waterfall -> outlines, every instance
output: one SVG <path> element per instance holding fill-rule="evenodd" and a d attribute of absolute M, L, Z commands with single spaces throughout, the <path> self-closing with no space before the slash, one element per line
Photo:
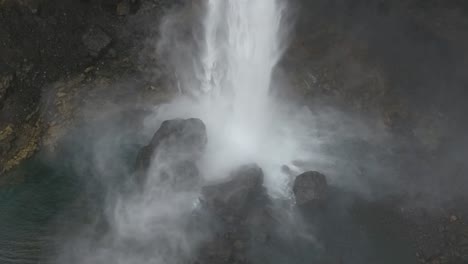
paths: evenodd
<path fill-rule="evenodd" d="M 209 142 L 202 168 L 204 176 L 208 178 L 218 178 L 227 175 L 230 170 L 245 163 L 257 163 L 265 172 L 265 181 L 271 191 L 284 193 L 287 177 L 282 171 L 283 166 L 294 167 L 293 161 L 302 155 L 303 147 L 315 143 L 310 140 L 303 141 L 309 131 L 304 130 L 304 123 L 311 124 L 310 120 L 304 121 L 296 112 L 294 116 L 271 96 L 271 87 L 274 70 L 283 55 L 285 30 L 284 15 L 287 8 L 285 1 L 279 0 L 207 0 L 197 3 L 203 6 L 201 23 L 194 25 L 194 39 L 197 49 L 190 49 L 193 63 L 180 63 L 180 59 L 174 67 L 177 76 L 194 76 L 189 81 L 185 80 L 183 90 L 188 96 L 181 95 L 170 103 L 158 107 L 152 123 L 157 123 L 166 119 L 196 117 L 202 119 L 207 126 Z M 170 42 L 172 47 L 180 47 L 181 39 Z M 187 65 L 194 65 L 194 75 L 187 74 L 190 69 Z M 169 48 L 176 56 L 180 56 L 181 51 Z M 167 32 L 172 33 L 172 27 Z"/>
<path fill-rule="evenodd" d="M 199 100 L 203 102 L 206 114 L 203 118 L 211 132 L 210 138 L 214 138 L 210 153 L 216 153 L 209 156 L 209 162 L 222 166 L 228 158 L 228 165 L 236 166 L 243 162 L 253 162 L 262 163 L 258 156 L 265 155 L 266 150 L 264 144 L 271 144 L 265 141 L 273 119 L 273 111 L 270 107 L 271 99 L 269 95 L 272 73 L 284 50 L 281 46 L 282 18 L 285 7 L 281 1 L 273 0 L 206 0 L 205 5 L 205 15 L 202 23 L 204 36 L 202 50 L 198 56 L 199 64 L 202 68 L 199 82 L 201 91 Z M 212 163 L 209 167 L 214 168 Z"/>

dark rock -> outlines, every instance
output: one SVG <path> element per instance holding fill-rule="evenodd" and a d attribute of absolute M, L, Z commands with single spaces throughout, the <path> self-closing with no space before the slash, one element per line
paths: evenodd
<path fill-rule="evenodd" d="M 264 193 L 263 182 L 263 171 L 256 165 L 246 165 L 233 172 L 227 181 L 212 185 L 203 187 L 202 192 L 202 203 L 225 221 L 232 222 L 240 218 L 245 217 L 257 198 L 261 197 Z"/>
<path fill-rule="evenodd" d="M 4 101 L 7 95 L 8 91 L 11 87 L 15 77 L 13 72 L 9 71 L 2 71 L 1 66 L 0 69 L 0 104 Z"/>
<path fill-rule="evenodd" d="M 12 148 L 14 144 L 13 145 L 15 138 L 16 140 L 16 135 L 12 127 L 10 126 L 8 126 L 0 130 L 0 155 L 3 156 L 7 154 Z"/>
<path fill-rule="evenodd" d="M 116 11 L 117 15 L 122 16 L 128 15 L 130 12 L 130 2 L 126 0 L 122 1 L 117 4 Z"/>
<path fill-rule="evenodd" d="M 109 58 L 116 58 L 117 56 L 117 51 L 115 49 L 111 48 L 110 48 L 106 54 L 106 57 Z"/>
<path fill-rule="evenodd" d="M 294 182 L 293 189 L 297 205 L 301 206 L 305 205 L 314 204 L 319 204 L 325 200 L 327 192 L 328 187 L 326 177 L 322 174 L 318 172 L 313 171 L 309 171 L 304 173 L 297 176 Z"/>
<path fill-rule="evenodd" d="M 183 160 L 181 161 L 176 161 L 172 163 L 164 169 L 160 171 L 160 177 L 161 183 L 165 183 L 172 187 L 173 191 L 186 191 L 191 189 L 195 186 L 200 182 L 199 171 L 194 161 Z"/>
<path fill-rule="evenodd" d="M 26 7 L 30 10 L 32 14 L 37 14 L 38 11 L 40 7 L 41 1 L 42 0 L 21 0 L 17 2 L 21 3 L 20 4 Z"/>
<path fill-rule="evenodd" d="M 207 141 L 206 129 L 204 124 L 200 119 L 177 119 L 164 121 L 153 137 L 149 145 L 142 148 L 139 153 L 136 162 L 137 177 L 139 182 L 143 182 L 146 174 L 153 161 L 157 164 L 152 164 L 157 168 L 160 179 L 159 180 L 163 182 L 170 183 L 177 189 L 184 189 L 189 188 L 198 181 L 199 177 L 198 169 L 195 163 L 199 158 L 206 145 Z"/>
<path fill-rule="evenodd" d="M 122 16 L 126 16 L 130 14 L 135 14 L 140 8 L 141 4 L 142 4 L 140 0 L 122 0 L 117 3 L 115 8 L 116 12 L 117 15 Z"/>
<path fill-rule="evenodd" d="M 184 159 L 198 158 L 201 153 L 204 149 L 207 142 L 206 128 L 203 122 L 198 119 L 192 118 L 190 119 L 177 119 L 164 121 L 154 135 L 148 146 L 145 146 L 138 155 L 137 162 L 137 169 L 141 169 L 146 170 L 149 166 L 152 158 L 156 152 L 164 153 L 164 155 L 173 155 L 177 154 L 186 158 Z"/>
<path fill-rule="evenodd" d="M 96 57 L 100 55 L 102 51 L 110 45 L 112 40 L 110 36 L 104 32 L 101 28 L 97 27 L 92 27 L 83 35 L 82 40 L 88 51 L 91 56 Z"/>

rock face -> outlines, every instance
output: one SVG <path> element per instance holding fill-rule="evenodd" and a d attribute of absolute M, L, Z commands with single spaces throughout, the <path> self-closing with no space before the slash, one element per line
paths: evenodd
<path fill-rule="evenodd" d="M 324 175 L 318 172 L 313 171 L 309 171 L 304 173 L 297 176 L 294 182 L 293 189 L 297 205 L 302 206 L 306 205 L 319 204 L 325 200 L 328 188 L 327 181 Z"/>
<path fill-rule="evenodd" d="M 104 49 L 108 47 L 110 44 L 112 40 L 101 28 L 97 27 L 92 27 L 83 35 L 82 39 L 83 43 L 87 48 L 91 56 L 96 57 L 100 55 Z"/>
<path fill-rule="evenodd" d="M 129 80 L 128 75 L 135 76 L 134 71 L 133 59 L 129 59 L 130 50 L 134 48 L 134 44 L 147 37 L 140 33 L 146 31 L 146 27 L 155 28 L 153 24 L 146 21 L 159 20 L 161 6 L 156 6 L 148 9 L 138 17 L 146 23 L 131 24 L 126 17 L 115 16 L 115 7 L 119 0 L 90 1 L 14 0 L 0 0 L 0 168 L 0 178 L 8 178 L 8 172 L 47 144 L 50 129 L 56 132 L 60 126 L 60 138 L 69 134 L 64 128 L 70 129 L 79 122 L 79 116 L 84 108 L 77 106 L 85 103 L 85 97 L 103 101 L 93 106 L 105 107 L 104 101 L 113 101 L 116 84 L 108 88 L 105 96 L 94 94 L 91 90 L 105 90 L 109 85 L 103 85 L 101 81 L 107 83 L 119 79 Z M 128 0 L 131 5 L 130 13 L 137 13 L 140 1 Z M 131 99 L 141 95 L 140 91 L 150 95 L 146 82 Z M 84 69 L 92 67 L 100 70 L 88 74 Z M 111 56 L 110 44 L 113 44 L 115 57 Z M 89 57 L 97 52 L 107 56 Z M 159 88 L 159 84 L 151 80 L 151 85 Z M 63 93 L 69 103 L 64 104 Z M 141 76 L 137 82 L 141 82 L 146 77 Z M 63 111 L 71 115 L 61 116 Z M 78 79 L 83 79 L 78 83 L 74 83 Z M 56 84 L 64 84 L 61 88 Z M 93 28 L 100 28 L 96 32 Z"/>
<path fill-rule="evenodd" d="M 175 188 L 189 188 L 199 176 L 196 162 L 204 149 L 207 142 L 206 128 L 204 124 L 201 120 L 192 118 L 193 119 L 177 119 L 164 121 L 153 137 L 149 145 L 142 148 L 138 155 L 136 163 L 137 176 L 137 180 L 141 183 L 145 181 L 148 170 L 155 170 L 159 176 L 159 180 L 172 183 Z"/>
<path fill-rule="evenodd" d="M 12 83 L 14 80 L 14 73 L 5 69 L 1 69 L 3 68 L 1 64 L 0 67 L 0 105 L 2 105 L 5 98 L 10 87 L 11 87 Z"/>

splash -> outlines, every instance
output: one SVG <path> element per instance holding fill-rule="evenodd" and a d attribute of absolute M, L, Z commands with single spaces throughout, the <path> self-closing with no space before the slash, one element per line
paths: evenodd
<path fill-rule="evenodd" d="M 265 177 L 264 182 L 271 196 L 282 197 L 289 194 L 290 177 L 311 169 L 323 172 L 328 176 L 337 174 L 332 171 L 345 171 L 349 182 L 353 162 L 338 162 L 329 155 L 338 156 L 342 149 L 335 146 L 348 138 L 361 138 L 370 133 L 352 119 L 347 119 L 335 111 L 330 111 L 323 107 L 318 111 L 286 104 L 271 94 L 275 69 L 285 50 L 284 40 L 286 4 L 279 0 L 206 0 L 202 1 L 191 1 L 187 8 L 203 4 L 203 15 L 200 23 L 187 23 L 187 13 L 170 14 L 163 25 L 158 47 L 166 47 L 168 62 L 174 69 L 181 93 L 169 103 L 156 106 L 155 113 L 146 120 L 148 134 L 152 135 L 165 119 L 200 117 L 206 125 L 208 136 L 208 145 L 200 165 L 201 174 L 208 179 L 224 178 L 234 169 L 247 163 L 256 163 L 263 169 Z M 212 230 L 211 222 L 201 216 L 194 227 L 192 220 L 200 192 L 196 189 L 187 192 L 176 190 L 169 184 L 160 184 L 160 168 L 165 166 L 166 159 L 160 159 L 155 155 L 145 186 L 137 192 L 126 193 L 108 183 L 109 179 L 122 172 L 121 166 L 115 169 L 115 150 L 104 148 L 98 145 L 94 154 L 98 165 L 97 174 L 103 175 L 104 186 L 109 189 L 102 218 L 108 227 L 105 236 L 97 241 L 94 235 L 100 226 L 100 221 L 68 244 L 58 263 L 154 263 L 173 264 L 184 263 L 191 259 L 200 244 L 208 240 Z M 186 31 L 186 23 L 194 27 Z M 347 161 L 350 157 L 346 156 L 342 159 Z M 180 23 L 184 31 L 180 33 Z M 105 140 L 114 140 L 113 136 Z M 290 226 L 298 226 L 296 222 Z"/>
<path fill-rule="evenodd" d="M 207 2 L 207 15 L 204 23 L 205 29 L 205 48 L 201 56 L 203 75 L 201 79 L 202 100 L 207 111 L 219 112 L 215 117 L 208 115 L 203 117 L 208 124 L 213 142 L 209 147 L 207 163 L 221 166 L 217 169 L 210 165 L 210 170 L 227 169 L 232 166 L 236 166 L 243 162 L 255 162 L 265 165 L 266 160 L 261 160 L 268 152 L 267 145 L 274 142 L 265 142 L 272 124 L 272 111 L 269 93 L 272 74 L 274 68 L 281 56 L 283 50 L 280 46 L 281 25 L 283 6 L 278 1 L 264 0 L 222 1 L 212 0 Z"/>
<path fill-rule="evenodd" d="M 352 142 L 357 140 L 374 141 L 373 136 L 381 134 L 350 115 L 328 107 L 316 105 L 311 108 L 291 104 L 272 95 L 272 87 L 278 88 L 275 72 L 286 48 L 289 25 L 286 18 L 288 7 L 285 0 L 207 0 L 196 3 L 202 6 L 201 22 L 190 21 L 189 29 L 182 19 L 186 14 L 168 17 L 163 25 L 159 48 L 165 47 L 164 52 L 175 72 L 181 93 L 170 103 L 157 106 L 155 114 L 146 121 L 151 135 L 163 120 L 194 117 L 202 119 L 207 126 L 208 146 L 201 168 L 203 175 L 208 179 L 224 178 L 234 168 L 247 163 L 256 163 L 264 170 L 266 186 L 272 196 L 289 195 L 291 178 L 307 170 L 321 171 L 329 177 L 330 182 L 345 185 L 356 185 L 363 162 L 352 163 L 343 147 L 343 142 Z M 280 87 L 288 92 L 289 87 Z"/>
<path fill-rule="evenodd" d="M 270 94 L 270 90 L 273 72 L 285 49 L 283 35 L 286 30 L 283 23 L 287 5 L 283 1 L 269 0 L 206 0 L 204 4 L 204 17 L 201 25 L 203 38 L 198 41 L 199 50 L 194 57 L 195 62 L 194 77 L 181 88 L 189 97 L 181 97 L 166 105 L 158 107 L 157 118 L 159 120 L 177 117 L 199 117 L 206 123 L 208 130 L 209 144 L 203 167 L 205 177 L 218 178 L 228 174 L 226 172 L 244 163 L 256 162 L 266 171 L 266 181 L 271 190 L 278 191 L 284 187 L 288 178 L 280 169 L 286 165 L 293 166 L 292 162 L 306 144 L 302 144 L 297 140 L 302 137 L 291 131 L 298 125 L 291 126 L 289 121 L 294 121 L 284 109 L 279 110 L 278 104 Z M 186 71 L 187 67 L 179 67 L 179 71 Z M 290 134 L 296 134 L 293 138 Z M 185 75 L 181 72 L 179 76 Z"/>

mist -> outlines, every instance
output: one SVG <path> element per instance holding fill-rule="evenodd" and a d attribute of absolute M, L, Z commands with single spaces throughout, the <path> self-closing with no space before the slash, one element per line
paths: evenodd
<path fill-rule="evenodd" d="M 281 224 L 278 228 L 290 231 L 280 234 L 285 241 L 305 240 L 319 250 L 323 248 L 319 235 L 322 223 L 305 223 L 311 218 L 296 211 L 291 187 L 297 175 L 312 170 L 325 174 L 330 186 L 347 193 L 335 201 L 345 211 L 352 206 L 349 197 L 375 201 L 396 195 L 410 197 L 403 205 L 433 208 L 465 193 L 456 187 L 466 183 L 466 177 L 453 182 L 437 178 L 445 169 L 459 163 L 465 154 L 465 139 L 440 147 L 440 142 L 435 143 L 438 154 L 421 154 L 427 142 L 414 140 L 419 134 L 427 132 L 424 121 L 420 119 L 423 127 L 411 126 L 404 129 L 416 135 L 409 136 L 389 125 L 386 114 L 372 107 L 350 108 L 342 103 L 354 99 L 315 95 L 316 91 L 331 89 L 319 86 L 319 75 L 312 71 L 318 66 L 341 59 L 349 55 L 333 46 L 323 60 L 310 67 L 289 68 L 296 58 L 295 39 L 304 30 L 303 15 L 296 21 L 291 20 L 291 15 L 302 3 L 289 3 L 285 1 L 256 0 L 252 1 L 196 1 L 174 7 L 162 18 L 157 39 L 150 39 L 156 50 L 155 54 L 143 54 L 165 61 L 171 80 L 172 98 L 167 102 L 145 108 L 140 124 L 122 129 L 121 123 L 103 123 L 89 129 L 95 137 L 90 143 L 92 151 L 88 154 L 92 165 L 84 169 L 81 161 L 77 161 L 76 169 L 80 174 L 92 175 L 104 191 L 91 223 L 65 237 L 57 263 L 186 263 L 191 261 L 201 247 L 214 236 L 216 219 L 199 204 L 202 186 L 229 178 L 230 172 L 245 164 L 256 163 L 263 171 L 268 195 L 274 199 L 275 216 Z M 134 155 L 138 148 L 145 145 L 165 120 L 199 118 L 206 126 L 208 142 L 202 157 L 196 162 L 203 180 L 182 191 L 161 175 L 170 171 L 165 177 L 174 178 L 178 172 L 171 170 L 171 161 L 180 159 L 185 153 L 172 149 L 163 148 L 153 158 L 142 187 L 135 180 L 134 163 L 116 155 L 125 144 Z M 371 29 L 359 31 L 359 21 L 353 17 L 342 18 L 340 11 L 349 7 L 336 0 L 330 9 L 332 22 L 363 35 L 378 54 L 383 54 L 387 74 L 398 74 L 401 63 L 386 45 L 376 44 L 388 40 Z M 413 97 L 422 98 L 421 94 L 437 99 L 430 87 L 436 87 L 430 79 L 418 84 L 420 75 L 434 71 L 444 73 L 442 65 L 451 64 L 442 56 L 430 59 L 429 67 L 421 73 L 410 71 L 414 76 L 395 77 L 391 80 L 406 79 L 408 86 L 399 86 L 395 94 L 417 93 Z M 360 74 L 370 69 L 352 65 L 347 68 L 344 86 L 358 86 L 364 81 Z M 422 100 L 407 107 L 419 113 L 431 108 Z M 430 121 L 429 125 L 445 131 L 458 125 Z M 298 80 L 302 87 L 308 87 L 312 92 L 304 96 L 294 94 Z M 465 127 L 447 132 L 443 137 L 464 137 Z M 397 24 L 389 26 L 388 35 L 397 34 L 402 26 Z M 319 13 L 307 23 L 320 25 Z M 447 113 L 464 111 L 447 106 Z M 380 100 L 387 91 L 374 91 Z M 356 15 L 370 7 L 356 7 Z M 344 221 L 351 218 L 347 213 L 342 214 Z M 417 120 L 421 115 L 416 114 L 409 120 Z M 413 43 L 398 42 L 404 47 Z M 395 83 L 385 84 L 396 88 Z M 409 90 L 416 85 L 422 88 Z"/>

